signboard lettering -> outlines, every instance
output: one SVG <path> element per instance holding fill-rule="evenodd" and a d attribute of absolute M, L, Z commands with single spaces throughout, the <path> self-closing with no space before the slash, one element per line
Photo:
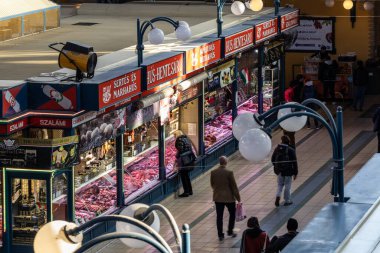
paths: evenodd
<path fill-rule="evenodd" d="M 95 111 L 90 111 L 72 119 L 72 126 L 73 128 L 88 121 L 93 119 L 97 116 L 97 112 Z"/>
<path fill-rule="evenodd" d="M 61 128 L 71 128 L 71 121 L 70 119 L 66 119 L 48 118 L 44 118 L 34 117 L 30 119 L 31 126 L 40 127 Z"/>
<path fill-rule="evenodd" d="M 8 126 L 8 133 L 12 133 L 18 130 L 20 130 L 26 127 L 27 125 L 27 119 L 23 119 L 19 121 L 17 121 L 9 125 Z"/>
<path fill-rule="evenodd" d="M 299 12 L 297 9 L 297 11 L 289 13 L 285 15 L 281 16 L 281 30 L 282 32 L 297 26 L 299 25 Z"/>
<path fill-rule="evenodd" d="M 183 74 L 183 56 L 184 55 L 180 54 L 164 60 L 147 66 L 146 69 L 146 75 L 147 81 L 146 79 L 147 89 L 153 88 L 158 85 L 180 76 Z"/>
<path fill-rule="evenodd" d="M 221 46 L 221 42 L 220 40 L 216 40 L 216 41 L 208 43 L 207 43 L 196 48 L 194 48 L 186 52 L 186 73 L 189 73 L 203 67 L 220 59 L 221 57 L 221 52 L 220 48 Z"/>
<path fill-rule="evenodd" d="M 277 34 L 278 30 L 278 25 L 277 18 L 270 20 L 260 24 L 256 25 L 255 30 L 256 28 L 255 35 L 255 39 L 256 43 L 264 40 Z"/>
<path fill-rule="evenodd" d="M 134 71 L 133 71 L 124 75 L 113 79 L 103 83 L 99 85 L 98 91 L 99 97 L 99 108 L 103 108 L 131 97 L 141 92 L 141 70 L 139 69 Z"/>
<path fill-rule="evenodd" d="M 225 38 L 225 56 L 227 56 L 248 47 L 253 45 L 253 28 L 250 28 L 250 29 L 243 31 Z"/>

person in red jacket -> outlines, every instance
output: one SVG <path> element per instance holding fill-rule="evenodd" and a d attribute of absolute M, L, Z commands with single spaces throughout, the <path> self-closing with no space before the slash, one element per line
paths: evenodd
<path fill-rule="evenodd" d="M 294 94 L 295 82 L 291 82 L 288 88 L 285 90 L 284 95 L 285 102 L 293 102 L 294 100 Z"/>
<path fill-rule="evenodd" d="M 241 243 L 240 253 L 258 253 L 265 252 L 268 246 L 269 246 L 269 242 L 270 240 L 268 235 L 265 231 L 261 230 L 258 219 L 257 217 L 252 217 L 248 219 L 247 223 L 248 229 L 244 230 L 242 238 Z"/>

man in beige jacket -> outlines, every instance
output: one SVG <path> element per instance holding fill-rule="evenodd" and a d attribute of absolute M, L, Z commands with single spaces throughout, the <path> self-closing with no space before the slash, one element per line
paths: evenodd
<path fill-rule="evenodd" d="M 213 201 L 215 202 L 217 217 L 217 227 L 219 240 L 222 241 L 224 240 L 223 226 L 223 219 L 224 207 L 226 206 L 230 214 L 227 234 L 229 236 L 236 237 L 236 235 L 233 231 L 235 223 L 236 201 L 240 202 L 240 196 L 239 192 L 234 176 L 233 172 L 226 168 L 228 161 L 227 157 L 221 156 L 219 159 L 220 166 L 216 169 L 211 172 L 210 180 L 213 191 Z"/>

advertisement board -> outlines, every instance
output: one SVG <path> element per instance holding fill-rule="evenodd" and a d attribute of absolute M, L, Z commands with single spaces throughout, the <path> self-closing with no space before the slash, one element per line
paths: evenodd
<path fill-rule="evenodd" d="M 4 118 L 8 117 L 21 112 L 27 109 L 28 104 L 27 101 L 27 86 L 26 84 L 22 84 L 11 88 L 2 90 L 2 112 L 1 116 Z"/>
<path fill-rule="evenodd" d="M 78 149 L 78 136 L 72 136 L 64 138 L 45 140 L 26 138 L 13 139 L 7 138 L 0 140 L 0 166 L 10 168 L 28 168 L 51 169 L 57 169 L 70 167 L 79 162 Z"/>
<path fill-rule="evenodd" d="M 78 84 L 63 84 L 53 83 L 49 84 L 33 83 L 29 83 L 28 94 L 29 109 L 41 110 L 64 111 L 77 111 L 78 88 Z"/>
<path fill-rule="evenodd" d="M 127 106 L 127 116 L 128 114 L 127 123 L 127 129 L 132 130 L 146 123 L 151 121 L 160 114 L 160 103 L 159 101 L 154 103 L 152 105 L 142 109 L 136 110 L 135 110 L 133 105 L 131 105 Z"/>
<path fill-rule="evenodd" d="M 235 77 L 234 70 L 235 62 L 236 61 L 232 60 L 230 61 L 225 63 L 213 69 L 208 72 L 209 77 L 208 78 L 208 91 L 215 90 L 215 89 L 224 87 L 230 84 L 235 80 L 234 77 Z"/>
<path fill-rule="evenodd" d="M 79 128 L 80 137 L 79 148 L 79 152 L 82 153 L 93 148 L 100 146 L 106 141 L 115 137 L 123 132 L 124 132 L 126 123 L 126 112 L 125 108 L 121 108 L 123 109 L 116 110 L 98 117 L 86 123 L 82 124 Z"/>
<path fill-rule="evenodd" d="M 9 122 L 3 123 L 5 124 L 0 124 L 0 135 L 9 135 L 28 127 L 28 118 L 21 118 L 23 119 L 16 120 Z"/>
<path fill-rule="evenodd" d="M 312 52 L 319 51 L 322 46 L 326 47 L 327 51 L 331 52 L 335 52 L 335 17 L 328 18 L 320 17 L 301 17 L 300 20 L 300 25 L 284 33 L 285 43 L 287 51 L 306 52 Z"/>
<path fill-rule="evenodd" d="M 225 46 L 224 48 L 224 52 L 225 56 L 229 56 L 230 55 L 238 52 L 253 45 L 254 39 L 254 31 L 253 27 L 243 31 L 230 36 L 225 37 L 224 42 Z"/>
<path fill-rule="evenodd" d="M 189 73 L 206 66 L 218 60 L 220 60 L 221 56 L 221 40 L 217 39 L 219 40 L 212 41 L 196 47 L 186 51 L 186 73 Z"/>

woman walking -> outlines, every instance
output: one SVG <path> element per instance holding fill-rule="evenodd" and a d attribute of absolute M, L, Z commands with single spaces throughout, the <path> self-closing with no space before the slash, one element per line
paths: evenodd
<path fill-rule="evenodd" d="M 267 248 L 269 245 L 270 240 L 268 234 L 260 228 L 259 222 L 257 217 L 252 217 L 248 219 L 247 223 L 247 227 L 248 227 L 243 233 L 241 244 L 240 253 L 260 253 L 265 252 Z"/>

